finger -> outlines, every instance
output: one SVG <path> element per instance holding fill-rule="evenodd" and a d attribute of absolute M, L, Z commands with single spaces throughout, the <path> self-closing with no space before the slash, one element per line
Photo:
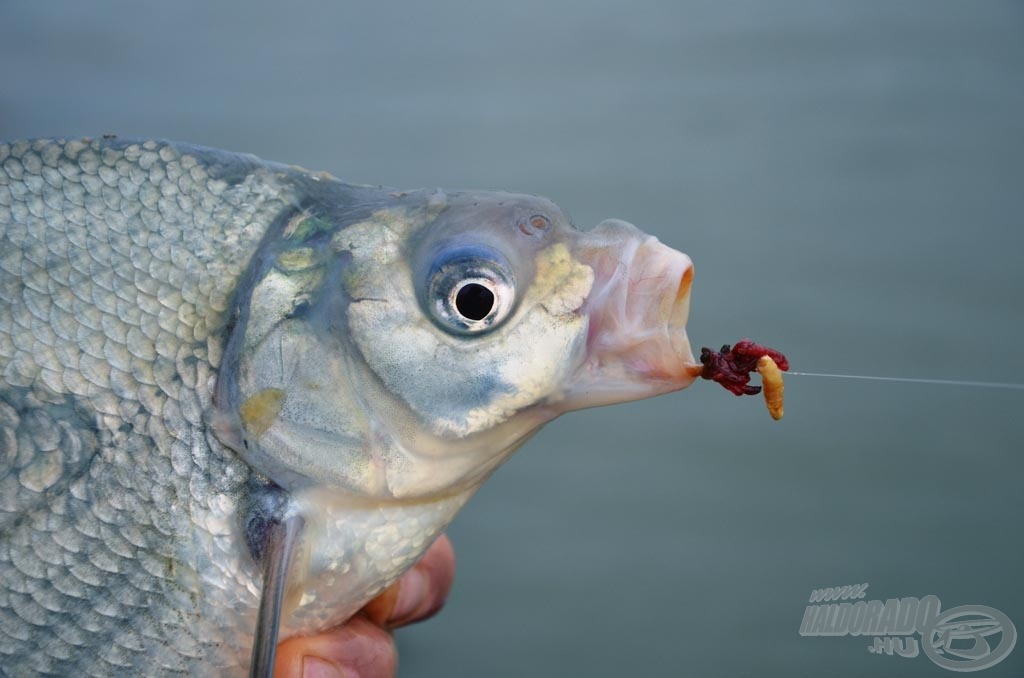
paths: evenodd
<path fill-rule="evenodd" d="M 397 656 L 392 637 L 382 627 L 397 627 L 426 619 L 441 610 L 454 578 L 455 556 L 450 540 L 443 534 L 428 549 L 419 562 L 394 584 L 365 607 L 362 614 L 355 617 L 342 626 L 316 636 L 290 638 L 279 645 L 275 665 L 275 676 L 297 677 L 302 676 L 338 676 L 366 678 L 393 676 L 397 666 Z"/>
<path fill-rule="evenodd" d="M 394 678 L 397 668 L 397 653 L 391 634 L 365 618 L 357 616 L 341 626 L 315 636 L 290 638 L 278 646 L 274 674 L 275 678 Z"/>
<path fill-rule="evenodd" d="M 443 606 L 454 579 L 455 555 L 450 541 L 446 535 L 442 535 L 431 546 L 420 560 L 394 584 L 387 589 L 364 608 L 363 613 L 375 623 L 388 628 L 396 628 L 426 619 L 437 613 Z"/>

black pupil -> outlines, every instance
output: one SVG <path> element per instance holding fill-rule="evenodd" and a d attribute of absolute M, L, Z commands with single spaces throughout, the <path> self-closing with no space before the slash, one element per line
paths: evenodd
<path fill-rule="evenodd" d="M 494 304 L 494 293 L 486 287 L 476 283 L 469 283 L 462 287 L 456 295 L 455 305 L 461 315 L 471 320 L 483 320 L 491 311 Z"/>

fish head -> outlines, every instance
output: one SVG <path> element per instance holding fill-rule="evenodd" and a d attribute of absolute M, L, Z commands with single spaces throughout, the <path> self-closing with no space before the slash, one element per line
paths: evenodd
<path fill-rule="evenodd" d="M 411 499 L 435 496 L 478 484 L 544 423 L 569 410 L 648 397 L 687 387 L 697 374 L 686 333 L 692 266 L 690 259 L 622 220 L 608 220 L 589 231 L 578 231 L 555 204 L 543 198 L 495 192 L 416 191 L 363 200 L 361 210 L 299 212 L 265 243 L 237 300 L 237 323 L 227 348 L 216 399 L 223 415 L 222 436 L 254 466 L 287 489 L 315 484 L 374 499 Z"/>

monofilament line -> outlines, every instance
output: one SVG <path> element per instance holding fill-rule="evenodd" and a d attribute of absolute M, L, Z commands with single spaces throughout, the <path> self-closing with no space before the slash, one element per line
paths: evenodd
<path fill-rule="evenodd" d="M 805 376 L 880 381 L 943 385 L 947 385 L 1024 390 L 1024 383 L 1011 383 L 976 381 L 932 379 L 874 376 L 800 372 L 784 372 L 785 376 Z"/>

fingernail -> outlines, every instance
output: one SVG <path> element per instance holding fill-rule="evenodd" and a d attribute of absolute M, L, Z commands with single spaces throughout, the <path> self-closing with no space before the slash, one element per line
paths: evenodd
<path fill-rule="evenodd" d="M 345 674 L 342 669 L 332 662 L 316 656 L 306 656 L 303 660 L 303 678 L 344 678 Z"/>
<path fill-rule="evenodd" d="M 422 605 L 428 594 L 428 580 L 425 574 L 417 568 L 413 568 L 402 577 L 399 592 L 398 599 L 392 612 L 390 622 L 397 625 L 416 613 Z"/>

